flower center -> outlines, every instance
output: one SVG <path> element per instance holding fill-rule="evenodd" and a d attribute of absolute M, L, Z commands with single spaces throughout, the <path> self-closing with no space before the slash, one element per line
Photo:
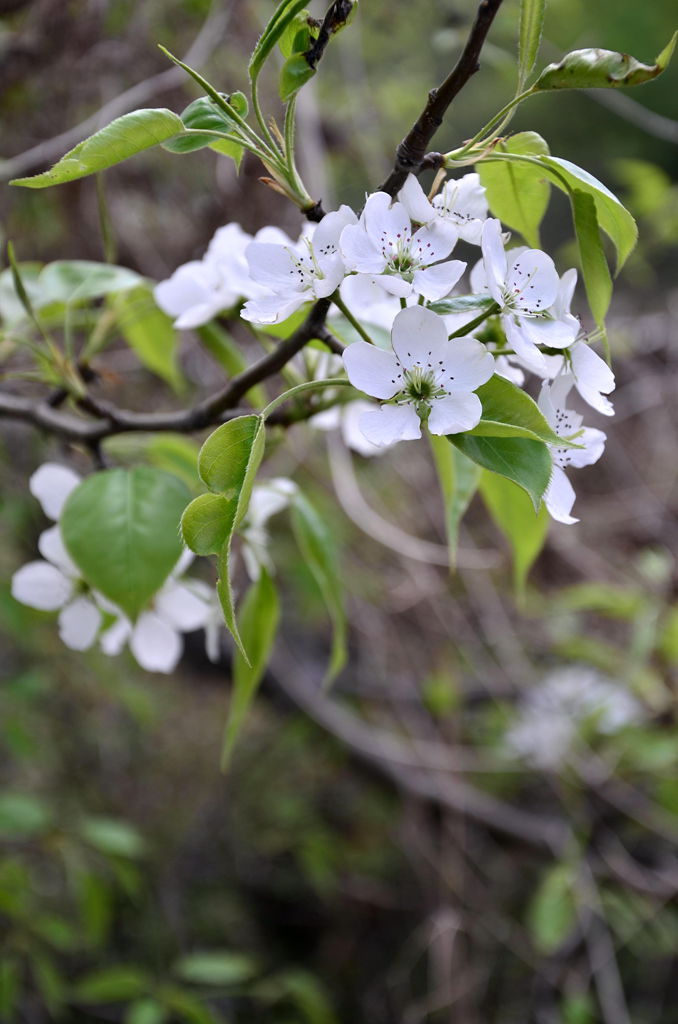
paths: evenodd
<path fill-rule="evenodd" d="M 401 394 L 403 399 L 417 405 L 421 403 L 428 404 L 433 400 L 444 396 L 448 393 L 436 381 L 435 375 L 433 370 L 416 365 L 411 369 L 404 371 L 404 379 Z"/>

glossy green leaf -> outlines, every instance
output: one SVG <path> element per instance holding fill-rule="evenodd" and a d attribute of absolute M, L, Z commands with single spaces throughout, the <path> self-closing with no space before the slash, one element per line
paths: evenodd
<path fill-rule="evenodd" d="M 621 269 L 637 241 L 638 231 L 634 218 L 611 191 L 591 174 L 567 160 L 551 156 L 540 157 L 540 162 L 555 185 L 570 194 L 576 189 L 590 194 L 594 200 L 599 224 L 615 245 L 617 256 L 617 273 Z"/>
<path fill-rule="evenodd" d="M 141 857 L 145 852 L 145 843 L 138 831 L 133 826 L 126 822 L 111 818 L 101 817 L 87 817 L 79 824 L 78 833 L 88 844 L 101 852 L 110 856 L 118 856 L 133 859 Z"/>
<path fill-rule="evenodd" d="M 200 130 L 238 135 L 241 129 L 233 118 L 208 95 L 195 100 L 181 113 L 181 120 L 190 133 L 170 140 L 163 144 L 163 148 L 173 153 L 181 154 L 188 153 L 204 148 L 210 148 L 233 158 L 238 166 L 243 156 L 243 147 L 229 140 L 219 140 L 207 134 L 200 134 Z M 248 103 L 243 93 L 238 92 L 222 98 L 232 107 L 241 118 L 246 118 L 248 111 Z"/>
<path fill-rule="evenodd" d="M 523 593 L 527 576 L 529 571 L 542 549 L 548 532 L 549 516 L 544 504 L 537 513 L 526 493 L 511 481 L 494 473 L 483 471 L 480 482 L 480 492 L 493 520 L 511 545 L 515 588 L 519 595 Z"/>
<path fill-rule="evenodd" d="M 149 370 L 165 381 L 177 392 L 183 390 L 185 382 L 178 363 L 178 335 L 169 317 L 159 309 L 154 300 L 152 290 L 145 285 L 115 296 L 111 301 L 112 308 L 117 312 L 120 332 L 141 363 Z"/>
<path fill-rule="evenodd" d="M 248 70 L 250 79 L 255 82 L 266 60 L 289 26 L 304 8 L 307 0 L 281 0 L 257 42 L 249 62 Z"/>
<path fill-rule="evenodd" d="M 535 948 L 541 953 L 547 955 L 554 954 L 567 938 L 577 921 L 577 912 L 573 889 L 573 880 L 572 871 L 569 865 L 559 864 L 547 870 L 541 881 L 529 909 L 528 926 Z"/>
<path fill-rule="evenodd" d="M 529 395 L 515 384 L 496 373 L 490 380 L 475 391 L 482 403 L 482 418 L 477 427 L 467 432 L 473 436 L 524 437 L 563 446 L 563 439 L 555 433 L 536 403 Z"/>
<path fill-rule="evenodd" d="M 279 617 L 279 600 L 275 585 L 267 572 L 263 569 L 260 576 L 250 587 L 243 601 L 239 619 L 239 626 L 242 642 L 248 653 L 249 664 L 238 651 L 235 652 L 233 664 L 233 686 L 222 748 L 221 761 L 222 770 L 226 769 L 249 708 L 263 677 L 275 639 Z"/>
<path fill-rule="evenodd" d="M 13 180 L 10 184 L 19 185 L 31 188 L 41 188 L 61 184 L 96 173 L 121 162 L 147 149 L 151 148 L 184 131 L 184 126 L 179 116 L 167 108 L 139 110 L 123 115 L 79 144 L 69 152 L 49 170 L 37 175 Z"/>
<path fill-rule="evenodd" d="M 467 458 L 444 437 L 429 434 L 439 482 L 444 499 L 446 532 L 449 551 L 450 567 L 455 568 L 459 525 L 477 489 L 481 471 L 478 466 Z"/>
<path fill-rule="evenodd" d="M 121 965 L 94 971 L 80 978 L 75 984 L 72 991 L 76 1001 L 94 1005 L 112 1002 L 123 1002 L 143 996 L 152 988 L 152 980 L 143 969 L 132 965 Z"/>
<path fill-rule="evenodd" d="M 198 465 L 201 478 L 211 491 L 222 494 L 229 498 L 242 496 L 243 509 L 247 506 L 252 483 L 263 454 L 264 436 L 264 425 L 262 419 L 255 415 L 246 415 L 231 420 L 219 427 L 207 438 L 200 451 Z M 244 513 L 239 510 L 234 525 L 239 523 Z"/>
<path fill-rule="evenodd" d="M 44 267 L 37 281 L 37 286 L 39 290 L 38 305 L 43 306 L 56 302 L 67 304 L 95 299 L 111 293 L 122 292 L 138 286 L 144 281 L 140 274 L 123 267 L 83 260 L 64 260 L 50 263 Z"/>
<path fill-rule="evenodd" d="M 521 0 L 521 4 L 519 28 L 519 41 L 518 56 L 520 89 L 535 66 L 541 39 L 543 28 L 546 0 Z"/>
<path fill-rule="evenodd" d="M 455 296 L 433 302 L 428 304 L 428 308 L 441 315 L 458 314 L 465 313 L 474 314 L 488 309 L 494 304 L 494 300 L 490 296 L 479 294 Z"/>
<path fill-rule="evenodd" d="M 594 199 L 591 195 L 575 188 L 571 197 L 572 211 L 582 270 L 589 305 L 598 326 L 604 328 L 605 319 L 612 297 L 613 286 L 607 261 L 602 243 Z"/>
<path fill-rule="evenodd" d="M 251 958 L 243 954 L 224 950 L 212 950 L 189 954 L 178 961 L 174 967 L 174 973 L 183 980 L 194 984 L 224 986 L 238 985 L 252 978 L 258 969 Z"/>
<path fill-rule="evenodd" d="M 193 491 L 201 490 L 197 466 L 199 446 L 193 439 L 180 434 L 168 433 L 155 434 L 150 436 L 144 435 L 144 448 L 147 461 L 161 470 L 171 473 L 179 478 Z"/>
<path fill-rule="evenodd" d="M 468 434 L 448 435 L 448 440 L 470 459 L 482 467 L 515 482 L 526 491 L 537 510 L 548 485 L 552 468 L 551 456 L 547 447 L 543 442 L 520 438 L 482 437 L 475 437 Z"/>
<path fill-rule="evenodd" d="M 233 532 L 237 502 L 220 494 L 207 493 L 199 496 L 190 503 L 184 512 L 181 521 L 181 532 L 187 546 L 198 555 L 218 554 Z"/>
<path fill-rule="evenodd" d="M 596 48 L 580 49 L 566 54 L 559 62 L 548 65 L 540 75 L 534 84 L 534 89 L 539 91 L 557 89 L 586 88 L 618 88 L 642 84 L 655 78 L 664 71 L 672 56 L 678 37 L 677 31 L 652 66 L 644 64 L 628 54 Z"/>
<path fill-rule="evenodd" d="M 110 469 L 88 476 L 69 496 L 63 511 L 60 526 L 65 545 L 90 586 L 100 592 L 134 619 L 164 583 L 183 551 L 178 528 L 181 515 L 191 496 L 185 485 L 174 476 L 151 467 L 142 466 L 131 469 Z"/>
<path fill-rule="evenodd" d="M 535 132 L 527 131 L 519 133 L 499 142 L 492 150 L 493 161 L 477 163 L 476 169 L 485 188 L 490 209 L 493 214 L 511 228 L 519 232 L 531 247 L 538 248 L 540 244 L 539 228 L 549 202 L 550 186 L 541 168 L 536 164 L 498 160 L 503 153 L 533 156 L 544 156 L 550 154 L 546 142 Z"/>
<path fill-rule="evenodd" d="M 287 103 L 298 92 L 301 87 L 315 75 L 315 69 L 310 66 L 302 53 L 295 53 L 286 60 L 280 72 L 279 85 L 279 94 L 282 102 Z"/>
<path fill-rule="evenodd" d="M 289 58 L 294 53 L 302 53 L 307 50 L 311 42 L 311 33 L 309 23 L 310 12 L 306 9 L 302 9 L 287 25 L 277 42 L 281 52 L 285 58 Z"/>
<path fill-rule="evenodd" d="M 334 540 L 328 528 L 315 508 L 305 496 L 297 491 L 292 507 L 292 524 L 297 543 L 306 564 L 316 581 L 331 619 L 333 631 L 332 647 L 325 682 L 330 683 L 342 669 L 347 659 L 346 638 L 346 622 L 343 591 Z"/>

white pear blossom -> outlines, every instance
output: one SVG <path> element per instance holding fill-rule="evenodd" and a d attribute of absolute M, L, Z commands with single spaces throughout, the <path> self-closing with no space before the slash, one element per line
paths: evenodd
<path fill-rule="evenodd" d="M 350 345 L 342 355 L 347 374 L 353 386 L 371 396 L 391 403 L 361 415 L 358 425 L 366 438 L 378 447 L 421 437 L 421 420 L 426 421 L 430 432 L 440 435 L 462 432 L 475 427 L 483 414 L 480 400 L 473 392 L 493 375 L 494 360 L 481 343 L 469 338 L 448 339 L 444 320 L 432 311 L 417 305 L 401 310 L 394 320 L 392 332 L 392 351 L 386 351 L 361 341 Z"/>
<path fill-rule="evenodd" d="M 58 524 L 42 532 L 37 543 L 44 560 L 27 563 L 14 573 L 11 584 L 11 593 L 16 600 L 30 607 L 46 611 L 59 611 L 58 624 L 59 634 L 65 645 L 74 650 L 85 650 L 92 646 L 102 622 L 102 617 L 95 597 L 85 583 L 79 570 L 65 549 Z M 79 475 L 66 466 L 55 463 L 45 463 L 30 477 L 29 490 L 39 501 L 46 516 L 54 521 L 58 520 L 67 498 L 80 481 Z"/>
<path fill-rule="evenodd" d="M 581 428 L 583 416 L 566 408 L 566 401 L 573 384 L 573 377 L 565 373 L 551 384 L 543 383 L 538 402 L 540 408 L 555 433 L 563 437 L 579 434 L 574 440 L 581 448 L 550 447 L 553 463 L 552 476 L 543 498 L 550 515 L 559 522 L 570 525 L 579 521 L 570 514 L 575 499 L 575 493 L 565 473 L 566 468 L 578 468 L 595 463 L 602 455 L 606 439 L 605 433 L 595 428 Z"/>
<path fill-rule="evenodd" d="M 401 202 L 392 202 L 388 193 L 376 192 L 368 197 L 359 222 L 343 229 L 340 246 L 347 270 L 368 276 L 388 293 L 404 298 L 414 293 L 434 302 L 447 295 L 458 281 L 466 267 L 464 261 L 448 260 L 457 239 L 457 231 L 453 225 L 441 219 L 413 231 L 409 214 Z"/>
<path fill-rule="evenodd" d="M 252 280 L 265 289 L 262 294 L 246 302 L 241 314 L 244 319 L 262 324 L 283 322 L 305 302 L 330 296 L 340 285 L 346 273 L 339 249 L 339 239 L 343 229 L 358 221 L 354 213 L 347 205 L 326 215 L 310 237 L 303 235 L 297 243 L 285 245 L 256 241 L 247 246 L 246 255 Z"/>
<path fill-rule="evenodd" d="M 412 220 L 421 224 L 430 225 L 439 219 L 453 226 L 461 239 L 472 244 L 480 244 L 483 225 L 488 216 L 488 206 L 485 189 L 480 183 L 480 176 L 476 173 L 469 173 L 458 179 L 450 179 L 445 182 L 441 190 L 429 201 L 417 178 L 410 174 L 399 194 L 399 200 L 405 207 Z"/>
<path fill-rule="evenodd" d="M 639 724 L 645 716 L 642 705 L 618 683 L 586 665 L 572 665 L 556 669 L 549 674 L 522 699 L 516 722 L 505 734 L 505 743 L 510 752 L 540 768 L 553 770 L 563 764 L 576 741 L 578 731 L 584 723 L 590 723 L 598 734 L 611 735 L 630 725 Z"/>
<path fill-rule="evenodd" d="M 540 250 L 522 248 L 516 252 L 504 250 L 500 221 L 489 218 L 483 227 L 482 238 L 483 266 L 488 291 L 499 307 L 502 325 L 509 345 L 523 364 L 543 377 L 548 376 L 548 367 L 544 356 L 537 346 L 542 344 L 557 348 L 564 348 L 572 344 L 579 330 L 579 322 L 570 314 L 559 307 L 560 319 L 554 313 L 561 283 L 554 264 L 550 257 Z"/>
<path fill-rule="evenodd" d="M 255 485 L 253 489 L 247 512 L 239 529 L 243 542 L 242 553 L 248 575 L 253 580 L 259 579 L 262 568 L 272 574 L 274 569 L 268 549 L 268 538 L 267 523 L 270 518 L 287 507 L 297 490 L 296 484 L 287 478 L 277 477 Z"/>
<path fill-rule="evenodd" d="M 134 623 L 119 608 L 104 599 L 101 603 L 105 611 L 115 616 L 116 621 L 101 633 L 99 640 L 102 651 L 109 656 L 117 656 L 127 644 L 139 665 L 148 671 L 171 673 L 176 667 L 183 652 L 182 634 L 203 628 L 206 632 L 206 649 L 209 657 L 216 662 L 218 655 L 218 625 L 221 620 L 214 589 L 201 581 L 182 577 L 183 572 L 192 559 L 192 554 L 186 550 L 163 586 L 155 595 L 149 607 L 141 612 Z"/>
<path fill-rule="evenodd" d="M 369 457 L 383 453 L 389 445 L 383 444 L 378 446 L 369 440 L 362 432 L 360 425 L 363 414 L 373 412 L 375 406 L 364 400 L 360 399 L 329 408 L 315 415 L 308 421 L 310 426 L 323 431 L 340 430 L 343 441 L 347 447 L 361 455 Z"/>
<path fill-rule="evenodd" d="M 574 386 L 584 401 L 601 414 L 608 416 L 614 415 L 614 406 L 605 396 L 615 390 L 615 375 L 608 365 L 583 339 L 579 339 L 561 356 L 549 357 L 549 376 L 554 377 L 564 372 L 571 375 Z"/>
<path fill-rule="evenodd" d="M 254 239 L 236 223 L 232 223 L 218 229 L 211 241 L 203 258 L 183 264 L 167 279 L 155 286 L 154 295 L 156 303 L 166 313 L 173 318 L 177 329 L 190 329 L 206 324 L 218 314 L 233 307 L 244 298 L 249 298 L 263 291 L 251 280 L 245 254 L 246 248 Z"/>

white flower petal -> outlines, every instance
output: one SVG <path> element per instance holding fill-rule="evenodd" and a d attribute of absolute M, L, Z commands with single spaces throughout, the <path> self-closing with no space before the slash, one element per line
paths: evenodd
<path fill-rule="evenodd" d="M 341 411 L 341 431 L 345 445 L 362 456 L 369 457 L 381 454 L 388 445 L 384 444 L 377 446 L 367 439 L 360 428 L 360 422 L 364 413 L 374 412 L 374 407 L 370 403 L 360 400 L 345 404 Z"/>
<path fill-rule="evenodd" d="M 43 557 L 62 571 L 66 576 L 76 579 L 81 577 L 80 571 L 69 555 L 63 543 L 58 524 L 41 533 L 38 542 L 38 549 Z"/>
<path fill-rule="evenodd" d="M 431 224 L 420 227 L 414 234 L 410 247 L 411 256 L 425 267 L 447 258 L 450 254 L 456 243 L 458 236 L 456 228 L 450 222 L 437 218 Z"/>
<path fill-rule="evenodd" d="M 348 346 L 342 356 L 347 375 L 352 385 L 361 391 L 376 398 L 385 399 L 393 397 L 401 387 L 402 375 L 395 355 L 362 341 L 358 341 Z"/>
<path fill-rule="evenodd" d="M 380 250 L 385 250 L 386 253 L 395 252 L 402 241 L 411 237 L 411 226 L 409 216 L 404 206 L 398 202 L 392 203 L 391 197 L 387 194 L 382 192 L 375 192 L 367 198 L 361 219 L 365 226 L 366 231 L 373 244 Z"/>
<path fill-rule="evenodd" d="M 58 520 L 64 505 L 71 492 L 82 482 L 80 476 L 68 467 L 55 463 L 49 462 L 43 464 L 34 472 L 29 481 L 29 489 L 31 493 L 39 501 L 46 516 L 54 521 Z"/>
<path fill-rule="evenodd" d="M 452 260 L 415 271 L 413 275 L 413 282 L 414 290 L 430 301 L 436 301 L 448 295 L 457 283 L 466 269 L 466 263 L 458 260 Z"/>
<path fill-rule="evenodd" d="M 524 333 L 528 335 L 534 344 L 547 346 L 553 348 L 566 348 L 572 344 L 580 330 L 580 322 L 570 315 L 566 320 L 555 320 L 548 316 L 543 316 L 522 319 Z"/>
<path fill-rule="evenodd" d="M 118 620 L 102 633 L 99 639 L 100 646 L 103 652 L 109 656 L 118 656 L 124 648 L 130 637 L 132 632 L 132 624 L 122 615 Z"/>
<path fill-rule="evenodd" d="M 398 195 L 398 200 L 402 203 L 412 221 L 422 224 L 427 224 L 436 217 L 436 210 L 427 198 L 417 178 L 410 173 Z"/>
<path fill-rule="evenodd" d="M 449 349 L 446 326 L 442 318 L 432 311 L 422 306 L 417 305 L 401 310 L 395 317 L 392 330 L 392 345 L 395 353 L 403 367 L 410 369 L 417 364 L 426 368 L 430 364 L 432 368 L 436 367 L 445 359 Z"/>
<path fill-rule="evenodd" d="M 78 597 L 67 605 L 61 612 L 58 619 L 59 634 L 64 644 L 72 650 L 83 651 L 89 649 L 94 642 L 102 621 L 101 613 L 94 603 L 86 597 Z"/>
<path fill-rule="evenodd" d="M 47 562 L 35 561 L 22 566 L 12 577 L 11 588 L 12 596 L 18 601 L 30 607 L 46 611 L 52 611 L 62 608 L 70 599 L 73 592 L 73 583 L 61 570 Z"/>
<path fill-rule="evenodd" d="M 181 636 L 174 628 L 153 612 L 144 612 L 140 616 L 132 631 L 130 639 L 130 648 L 138 664 L 146 670 L 167 673 L 173 672 L 183 652 L 183 642 Z"/>
<path fill-rule="evenodd" d="M 569 449 L 567 453 L 568 464 L 574 468 L 579 468 L 593 464 L 599 460 L 603 453 L 607 437 L 605 433 L 595 428 L 584 428 L 583 433 L 575 439 L 576 443 L 584 446 L 580 449 Z"/>
<path fill-rule="evenodd" d="M 431 433 L 437 435 L 444 435 L 458 433 L 471 429 L 477 425 L 481 418 L 482 412 L 482 405 L 477 395 L 467 392 L 451 392 L 448 396 L 433 401 L 428 421 L 428 426 Z"/>
<path fill-rule="evenodd" d="M 515 309 L 535 313 L 544 312 L 553 304 L 558 293 L 559 279 L 553 260 L 541 250 L 529 249 L 523 250 L 516 256 L 508 252 L 509 265 L 506 282 L 506 290 L 512 294 Z"/>
<path fill-rule="evenodd" d="M 574 375 L 576 388 L 587 403 L 605 415 L 614 415 L 613 405 L 602 396 L 614 390 L 615 384 L 614 374 L 603 359 L 589 346 L 581 341 L 574 344 L 570 351 L 571 368 Z"/>
<path fill-rule="evenodd" d="M 549 484 L 544 496 L 544 501 L 551 517 L 562 523 L 570 525 L 580 521 L 570 515 L 576 496 L 573 488 L 562 468 L 554 466 Z"/>
<path fill-rule="evenodd" d="M 483 228 L 481 243 L 487 288 L 493 298 L 498 302 L 502 302 L 502 295 L 507 273 L 507 260 L 502 239 L 501 225 L 498 219 L 487 219 Z"/>
<path fill-rule="evenodd" d="M 390 295 L 396 296 L 400 298 L 406 298 L 412 294 L 413 288 L 413 284 L 398 275 L 392 274 L 383 274 L 377 277 L 373 277 L 371 280 Z"/>
<path fill-rule="evenodd" d="M 318 225 L 315 230 L 312 237 L 313 250 L 320 260 L 338 251 L 341 234 L 345 227 L 349 225 L 354 225 L 358 224 L 358 218 L 352 209 L 346 205 L 342 205 L 339 210 L 328 213 Z"/>
<path fill-rule="evenodd" d="M 207 301 L 217 281 L 213 270 L 202 261 L 195 260 L 182 265 L 167 279 L 157 284 L 154 289 L 155 302 L 163 312 L 175 318 L 196 306 L 200 305 Z"/>
<path fill-rule="evenodd" d="M 304 268 L 298 268 L 299 259 L 293 257 L 291 250 L 285 247 L 266 243 L 252 242 L 247 246 L 246 254 L 251 276 L 255 281 L 276 291 L 282 291 L 290 288 L 297 290 L 304 285 L 305 277 Z"/>
<path fill-rule="evenodd" d="M 210 605 L 192 591 L 189 584 L 171 581 L 165 584 L 155 597 L 154 606 L 156 614 L 175 629 L 181 632 L 189 632 L 204 627 L 211 613 Z"/>
<path fill-rule="evenodd" d="M 359 426 L 367 440 L 379 447 L 392 445 L 399 441 L 417 439 L 421 437 L 421 424 L 415 409 L 411 404 L 396 406 L 383 406 L 378 410 L 368 412 L 361 415 L 359 422 Z"/>
<path fill-rule="evenodd" d="M 447 342 L 445 352 L 442 373 L 437 375 L 436 379 L 447 391 L 474 391 L 492 377 L 495 369 L 494 357 L 481 342 L 468 338 L 461 337 Z"/>
<path fill-rule="evenodd" d="M 525 330 L 526 318 L 518 318 L 510 314 L 505 314 L 501 318 L 508 343 L 519 359 L 527 368 L 543 377 L 548 375 L 547 364 L 543 354 L 537 349 L 529 335 Z"/>
<path fill-rule="evenodd" d="M 311 297 L 309 291 L 303 292 L 297 292 L 291 291 L 285 298 L 281 293 L 248 300 L 244 305 L 240 315 L 244 319 L 255 323 L 270 324 L 283 322 L 298 309 Z"/>
<path fill-rule="evenodd" d="M 385 255 L 375 246 L 365 230 L 364 224 L 348 225 L 342 232 L 340 240 L 340 253 L 347 269 L 366 274 L 379 274 L 385 268 L 387 260 Z"/>

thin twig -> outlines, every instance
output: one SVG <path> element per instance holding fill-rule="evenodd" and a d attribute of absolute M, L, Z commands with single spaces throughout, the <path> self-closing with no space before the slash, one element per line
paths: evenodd
<path fill-rule="evenodd" d="M 479 58 L 482 47 L 502 0 L 481 0 L 474 23 L 465 46 L 453 70 L 438 88 L 430 91 L 427 103 L 416 122 L 397 148 L 393 171 L 379 189 L 394 197 L 404 183 L 409 173 L 418 173 L 433 137 L 442 123 L 445 113 L 456 96 L 468 81 L 479 69 Z"/>

